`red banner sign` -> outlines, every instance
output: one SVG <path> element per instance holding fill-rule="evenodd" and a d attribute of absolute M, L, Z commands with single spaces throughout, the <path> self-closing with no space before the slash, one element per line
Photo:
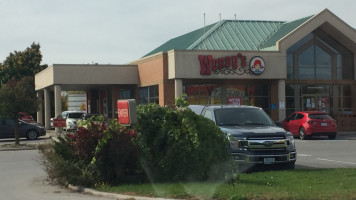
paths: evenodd
<path fill-rule="evenodd" d="M 119 101 L 117 102 L 118 112 L 118 119 L 120 124 L 130 124 L 129 106 L 129 105 L 128 101 Z"/>
<path fill-rule="evenodd" d="M 53 121 L 53 127 L 65 127 L 66 125 L 66 119 L 62 119 L 54 118 Z"/>

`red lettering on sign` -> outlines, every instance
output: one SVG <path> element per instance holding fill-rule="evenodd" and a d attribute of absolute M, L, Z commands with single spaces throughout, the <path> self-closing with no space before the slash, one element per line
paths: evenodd
<path fill-rule="evenodd" d="M 129 104 L 128 101 L 119 101 L 117 102 L 118 112 L 118 120 L 120 124 L 130 124 L 129 108 Z"/>
<path fill-rule="evenodd" d="M 198 57 L 200 61 L 201 69 L 200 74 L 203 75 L 210 75 L 211 73 L 211 67 L 212 57 L 211 55 L 205 56 L 199 55 Z"/>
<path fill-rule="evenodd" d="M 238 68 L 238 60 L 236 56 L 233 56 L 231 57 L 232 61 L 232 69 L 235 70 Z"/>
<path fill-rule="evenodd" d="M 211 75 L 211 71 L 216 72 L 214 71 L 220 70 L 224 68 L 230 68 L 230 66 L 233 70 L 237 70 L 239 66 L 244 67 L 248 66 L 247 65 L 246 56 L 244 56 L 240 53 L 239 53 L 235 56 L 227 56 L 213 59 L 212 55 L 198 55 L 198 58 L 200 62 L 200 68 L 201 66 L 200 74 L 203 75 Z"/>
<path fill-rule="evenodd" d="M 219 69 L 223 69 L 224 67 L 224 58 L 218 58 L 219 62 Z"/>
<path fill-rule="evenodd" d="M 213 62 L 212 71 L 216 71 L 218 68 L 218 59 L 213 59 Z"/>
<path fill-rule="evenodd" d="M 225 57 L 225 68 L 229 68 L 231 65 L 231 57 L 227 57 L 229 56 Z"/>

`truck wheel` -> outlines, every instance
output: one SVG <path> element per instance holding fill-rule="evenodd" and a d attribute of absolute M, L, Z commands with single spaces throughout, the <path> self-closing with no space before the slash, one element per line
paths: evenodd
<path fill-rule="evenodd" d="M 299 131 L 299 136 L 301 140 L 306 140 L 307 138 L 306 133 L 305 135 L 305 131 L 303 127 L 301 127 Z"/>

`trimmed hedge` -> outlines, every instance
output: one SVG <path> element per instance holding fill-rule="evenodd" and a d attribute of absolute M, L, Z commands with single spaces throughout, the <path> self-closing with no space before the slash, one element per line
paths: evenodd
<path fill-rule="evenodd" d="M 193 181 L 219 179 L 231 176 L 232 168 L 232 159 L 228 151 L 228 142 L 223 132 L 210 120 L 196 114 L 186 107 L 178 107 L 172 108 L 164 107 L 154 104 L 137 106 L 138 124 L 133 127 L 122 126 L 115 120 L 111 121 L 109 125 L 104 124 L 103 118 L 91 119 L 83 123 L 76 133 L 68 135 L 52 145 L 41 146 L 40 150 L 44 156 L 43 163 L 51 179 L 61 184 L 69 184 L 91 186 L 101 183 L 114 185 L 124 183 L 136 183 L 146 181 Z"/>
<path fill-rule="evenodd" d="M 228 142 L 223 132 L 210 120 L 196 114 L 188 108 L 175 108 L 161 107 L 155 103 L 150 105 L 138 106 L 138 122 L 137 129 L 140 134 L 136 141 L 143 153 L 142 160 L 142 165 L 151 180 L 166 181 L 177 181 L 200 180 L 212 179 L 225 177 L 226 173 L 231 173 L 231 157 L 228 151 Z"/>

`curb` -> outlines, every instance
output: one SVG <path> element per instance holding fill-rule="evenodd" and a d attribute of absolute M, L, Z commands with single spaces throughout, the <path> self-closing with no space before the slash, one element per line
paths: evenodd
<path fill-rule="evenodd" d="M 0 151 L 13 151 L 28 150 L 36 150 L 37 148 L 37 146 L 30 146 L 20 147 L 22 146 L 18 147 L 7 147 L 3 145 L 0 145 Z"/>
<path fill-rule="evenodd" d="M 92 195 L 95 196 L 110 198 L 113 198 L 119 200 L 183 200 L 181 199 L 172 199 L 168 198 L 152 197 L 141 196 L 127 195 L 114 193 L 110 193 L 97 191 L 96 190 L 83 187 L 74 186 L 72 185 L 67 185 L 68 189 L 79 192 Z"/>

